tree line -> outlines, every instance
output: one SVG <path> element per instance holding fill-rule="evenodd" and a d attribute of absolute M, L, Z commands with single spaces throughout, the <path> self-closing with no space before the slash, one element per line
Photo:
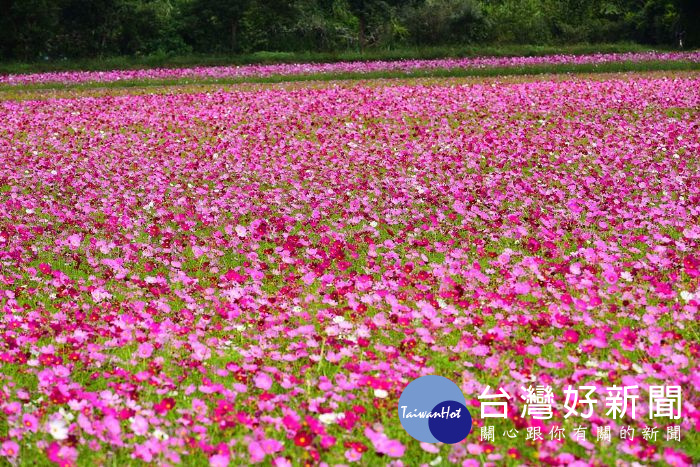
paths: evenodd
<path fill-rule="evenodd" d="M 696 22 L 700 16 L 700 2 L 694 0 L 254 0 L 0 0 L 0 55 L 1 59 L 30 61 L 156 54 L 235 54 L 262 51 L 298 52 L 328 52 L 387 47 L 424 47 L 466 44 L 527 44 L 540 45 L 629 41 L 654 45 L 674 45 L 682 38 L 688 47 L 700 44 Z"/>

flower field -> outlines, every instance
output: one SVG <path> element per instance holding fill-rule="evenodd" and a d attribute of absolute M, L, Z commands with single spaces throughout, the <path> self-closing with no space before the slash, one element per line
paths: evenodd
<path fill-rule="evenodd" d="M 148 94 L 128 90 L 74 91 L 58 96 L 38 94 L 0 101 L 0 460 L 15 465 L 379 465 L 615 465 L 650 464 L 691 465 L 700 461 L 700 325 L 700 76 L 696 73 L 639 74 L 467 80 L 438 79 L 164 88 Z M 464 442 L 452 445 L 418 443 L 402 429 L 397 413 L 398 396 L 411 380 L 432 373 L 455 380 L 465 394 L 475 427 Z M 649 390 L 659 385 L 681 388 L 681 417 L 652 417 Z M 542 419 L 526 412 L 523 387 L 550 386 L 554 394 L 552 418 Z M 590 416 L 567 416 L 565 389 L 593 386 L 599 399 Z M 609 416 L 605 401 L 610 387 L 637 387 L 636 415 Z M 507 418 L 482 418 L 480 397 L 487 390 L 507 392 Z M 666 439 L 669 426 L 680 426 L 680 440 Z M 637 429 L 634 439 L 620 437 L 621 428 Z M 495 440 L 483 437 L 486 426 L 495 426 Z M 549 437 L 554 426 L 565 430 L 562 439 Z M 571 433 L 581 425 L 588 431 L 585 440 Z M 605 426 L 611 428 L 611 440 L 597 439 Z M 641 435 L 658 429 L 655 439 Z"/>
<path fill-rule="evenodd" d="M 683 62 L 700 63 L 700 51 L 693 52 L 640 52 L 579 55 L 557 55 L 514 57 L 481 57 L 414 60 L 318 63 L 194 67 L 188 68 L 161 68 L 103 71 L 72 71 L 0 75 L 0 85 L 26 85 L 46 83 L 58 83 L 69 85 L 84 83 L 108 83 L 149 80 L 174 80 L 181 79 L 208 80 L 242 78 L 259 78 L 279 76 L 318 76 L 340 74 L 364 74 L 388 72 L 400 72 L 407 73 L 434 70 L 456 70 L 494 68 L 510 68 L 540 66 L 573 65 L 600 65 L 614 63 Z"/>

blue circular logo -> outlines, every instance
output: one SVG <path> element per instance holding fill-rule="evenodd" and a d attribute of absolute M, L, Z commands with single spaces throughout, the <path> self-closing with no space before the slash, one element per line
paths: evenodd
<path fill-rule="evenodd" d="M 434 375 L 427 375 L 419 378 L 411 382 L 404 390 L 399 400 L 398 413 L 403 428 L 414 438 L 423 442 L 453 444 L 460 442 L 470 433 L 472 426 L 471 414 L 466 407 L 466 399 L 458 386 L 453 382 L 445 377 Z"/>

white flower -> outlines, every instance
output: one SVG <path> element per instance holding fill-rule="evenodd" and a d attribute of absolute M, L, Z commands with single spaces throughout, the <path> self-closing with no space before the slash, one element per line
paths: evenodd
<path fill-rule="evenodd" d="M 388 397 L 388 393 L 386 390 L 382 389 L 375 389 L 374 392 L 374 396 L 381 399 Z"/>
<path fill-rule="evenodd" d="M 237 225 L 235 228 L 235 230 L 238 236 L 242 238 L 244 238 L 245 237 L 247 232 L 245 227 L 241 225 Z"/>
<path fill-rule="evenodd" d="M 632 276 L 630 272 L 628 271 L 623 271 L 620 275 L 621 278 L 628 282 L 632 281 Z"/>
<path fill-rule="evenodd" d="M 337 421 L 338 420 L 343 419 L 345 415 L 344 413 L 326 413 L 319 415 L 319 421 L 325 425 L 329 425 Z"/>
<path fill-rule="evenodd" d="M 342 316 L 336 315 L 338 316 L 334 316 L 333 320 L 332 320 L 334 324 L 339 324 L 345 321 L 345 318 Z"/>
<path fill-rule="evenodd" d="M 303 310 L 301 306 L 297 305 L 295 305 L 292 309 L 293 312 L 296 313 L 301 313 Z"/>
<path fill-rule="evenodd" d="M 322 424 L 329 425 L 336 421 L 336 414 L 332 413 L 325 413 L 318 416 L 319 420 Z"/>
<path fill-rule="evenodd" d="M 155 429 L 153 432 L 153 436 L 159 440 L 164 441 L 168 439 L 169 439 L 169 435 L 166 434 L 166 433 L 159 429 Z"/>
<path fill-rule="evenodd" d="M 442 458 L 443 457 L 439 456 L 434 459 L 434 460 L 429 463 L 430 466 L 434 466 L 438 465 L 442 462 Z"/>
<path fill-rule="evenodd" d="M 681 297 L 686 303 L 694 298 L 694 294 L 687 291 L 681 291 L 680 294 Z"/>
<path fill-rule="evenodd" d="M 65 420 L 70 422 L 71 421 L 75 418 L 73 414 L 69 412 L 66 412 L 62 407 L 61 409 L 60 407 L 59 412 Z"/>
<path fill-rule="evenodd" d="M 61 417 L 60 419 L 56 419 L 49 422 L 49 432 L 54 439 L 59 440 L 63 440 L 67 439 L 68 435 L 68 428 L 64 420 Z"/>

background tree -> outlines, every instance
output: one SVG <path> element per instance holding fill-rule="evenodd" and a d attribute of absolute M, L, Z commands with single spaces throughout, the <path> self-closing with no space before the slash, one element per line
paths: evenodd
<path fill-rule="evenodd" d="M 54 36 L 59 27 L 59 16 L 61 8 L 57 0 L 0 0 L 0 9 L 3 13 L 0 17 L 0 53 L 6 57 L 12 57 L 24 60 L 36 60 L 50 55 L 54 46 Z"/>
<path fill-rule="evenodd" d="M 241 50 L 239 38 L 241 24 L 245 12 L 252 2 L 248 0 L 194 0 L 183 2 L 180 9 L 181 27 L 180 31 L 184 41 L 192 46 L 195 50 L 209 52 L 220 51 L 237 52 Z"/>
<path fill-rule="evenodd" d="M 558 44 L 630 41 L 654 45 L 677 46 L 680 33 L 684 32 L 685 47 L 700 46 L 700 29 L 696 26 L 700 13 L 700 1 L 694 0 L 314 0 L 0 0 L 0 57 L 4 59 L 30 61 L 51 59 L 160 54 L 237 54 L 263 51 L 282 52 L 318 51 L 335 52 L 353 49 L 480 44 Z"/>

